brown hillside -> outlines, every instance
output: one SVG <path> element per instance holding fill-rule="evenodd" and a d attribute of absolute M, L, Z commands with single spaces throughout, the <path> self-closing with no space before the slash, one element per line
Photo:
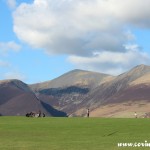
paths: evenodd
<path fill-rule="evenodd" d="M 7 115 L 11 116 L 16 115 L 24 115 L 27 113 L 32 111 L 37 112 L 40 110 L 46 114 L 46 115 L 59 116 L 66 116 L 66 114 L 62 112 L 58 111 L 51 106 L 46 104 L 46 103 L 39 100 L 36 96 L 30 89 L 27 84 L 23 83 L 22 81 L 16 80 L 3 80 L 5 81 L 0 81 L 0 114 L 3 115 Z M 48 106 L 49 108 L 49 109 L 47 108 Z"/>

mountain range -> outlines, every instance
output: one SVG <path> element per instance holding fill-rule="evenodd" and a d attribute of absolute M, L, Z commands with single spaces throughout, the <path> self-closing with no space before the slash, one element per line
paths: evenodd
<path fill-rule="evenodd" d="M 19 80 L 13 79 L 0 81 L 0 115 L 7 115 L 11 116 L 20 115 L 24 115 L 30 111 L 37 112 L 40 110 L 48 116 L 62 117 L 69 116 L 86 116 L 86 110 L 89 109 L 91 117 L 134 117 L 134 112 L 138 113 L 138 117 L 143 117 L 145 113 L 150 114 L 149 105 L 150 107 L 150 66 L 143 65 L 139 65 L 124 73 L 120 75 L 116 76 L 101 73 L 82 70 L 77 69 L 64 74 L 58 78 L 48 81 L 40 83 L 32 84 L 27 84 Z"/>

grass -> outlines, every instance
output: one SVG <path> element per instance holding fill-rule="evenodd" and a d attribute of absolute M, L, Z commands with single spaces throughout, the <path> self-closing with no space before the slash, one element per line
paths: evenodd
<path fill-rule="evenodd" d="M 146 147 L 117 147 L 117 143 L 124 142 L 145 142 L 146 139 L 150 143 L 150 119 L 118 119 L 114 118 L 110 119 L 102 118 L 48 118 L 50 117 L 42 118 L 37 118 L 15 117 L 0 117 L 0 150 L 118 150 L 128 150 L 132 149 L 133 150 L 150 149 Z"/>

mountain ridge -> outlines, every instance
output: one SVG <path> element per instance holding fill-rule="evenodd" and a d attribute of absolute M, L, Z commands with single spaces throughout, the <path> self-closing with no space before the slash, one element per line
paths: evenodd
<path fill-rule="evenodd" d="M 113 79 L 113 76 L 106 74 L 96 72 L 88 71 L 77 69 L 70 71 L 52 80 L 43 82 L 41 83 L 34 84 L 28 85 L 33 89 L 31 90 L 36 90 L 37 88 L 35 87 L 38 87 L 40 89 L 47 88 L 52 87 L 50 88 L 65 87 L 73 85 L 82 84 L 87 84 L 84 82 L 86 82 L 85 78 L 89 78 L 88 79 L 90 83 L 90 80 L 94 80 L 94 79 L 96 80 L 94 84 L 99 81 L 100 82 L 106 77 L 110 77 L 110 78 L 112 77 Z"/>
<path fill-rule="evenodd" d="M 48 111 L 47 115 L 55 115 L 56 111 L 58 116 L 62 114 L 62 116 L 86 116 L 86 109 L 89 108 L 92 116 L 94 117 L 103 116 L 107 117 L 114 116 L 112 117 L 123 116 L 134 108 L 141 111 L 141 117 L 144 112 L 144 106 L 148 106 L 145 108 L 148 112 L 148 107 L 150 103 L 150 96 L 149 92 L 150 88 L 150 67 L 142 64 L 135 67 L 128 71 L 116 76 L 95 72 L 77 69 L 73 70 L 62 75 L 52 80 L 39 83 L 31 84 L 27 84 L 19 80 L 4 80 L 0 81 L 0 114 L 5 115 L 11 114 L 11 112 L 3 114 L 1 111 L 4 111 L 9 108 L 12 112 L 15 107 L 19 108 L 15 110 L 13 115 L 17 114 L 17 111 L 19 111 L 21 105 L 27 107 L 26 104 L 27 100 L 24 99 L 29 99 L 27 103 L 37 106 L 36 102 L 38 101 L 42 110 L 47 112 Z M 35 107 L 30 107 L 31 110 Z M 139 103 L 140 107 L 137 107 Z M 121 106 L 123 108 L 117 108 Z M 51 110 L 55 108 L 55 111 Z M 24 111 L 21 115 L 26 112 Z"/>

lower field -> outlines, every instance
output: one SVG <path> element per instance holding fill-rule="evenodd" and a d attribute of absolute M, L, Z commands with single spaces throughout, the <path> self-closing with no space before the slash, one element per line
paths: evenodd
<path fill-rule="evenodd" d="M 141 119 L 118 119 L 114 118 L 110 119 L 102 118 L 52 118 L 48 117 L 44 118 L 37 118 L 15 117 L 0 117 L 0 150 L 118 150 L 126 150 L 131 149 L 136 150 L 150 149 L 150 147 L 141 146 L 143 147 L 138 147 L 137 143 L 150 143 L 150 120 L 145 118 Z M 137 142 L 134 147 L 118 147 L 118 143 L 133 143 Z"/>

